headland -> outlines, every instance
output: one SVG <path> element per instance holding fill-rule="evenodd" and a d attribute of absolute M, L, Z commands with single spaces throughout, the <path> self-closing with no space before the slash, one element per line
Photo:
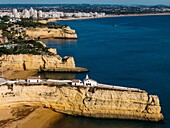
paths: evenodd
<path fill-rule="evenodd" d="M 149 95 L 146 91 L 135 88 L 130 88 L 119 86 L 114 86 L 103 84 L 98 83 L 94 80 L 90 79 L 87 76 L 82 83 L 80 80 L 62 80 L 64 81 L 58 80 L 43 80 L 39 78 L 28 78 L 26 81 L 22 80 L 11 81 L 7 81 L 0 86 L 1 98 L 1 107 L 13 106 L 24 105 L 38 107 L 40 106 L 54 110 L 54 111 L 76 116 L 83 116 L 97 118 L 125 119 L 141 120 L 148 121 L 152 121 L 157 122 L 163 120 L 163 116 L 161 113 L 161 108 L 158 96 L 156 95 Z"/>
<path fill-rule="evenodd" d="M 77 35 L 74 29 L 73 31 L 70 27 L 66 26 L 68 27 L 58 28 L 59 29 L 51 28 L 44 27 L 42 28 L 27 28 L 26 30 L 26 34 L 32 39 L 39 39 L 37 38 L 42 39 L 56 38 L 63 39 L 77 39 Z"/>
<path fill-rule="evenodd" d="M 1 31 L 0 36 L 0 66 L 1 70 L 5 76 L 5 77 L 9 78 L 10 74 L 10 70 L 11 72 L 20 71 L 34 71 L 36 70 L 38 72 L 42 71 L 55 72 L 87 72 L 88 70 L 84 68 L 76 67 L 76 65 L 73 57 L 69 56 L 66 56 L 62 58 L 61 56 L 57 54 L 57 50 L 52 48 L 47 47 L 40 39 L 59 38 L 72 39 L 76 39 L 77 37 L 75 30 L 72 30 L 69 26 L 53 24 L 43 24 L 36 21 L 35 20 L 25 19 L 13 21 L 11 21 L 9 17 L 2 17 L 1 19 L 1 23 L 0 27 L 3 27 L 3 30 L 0 30 Z"/>

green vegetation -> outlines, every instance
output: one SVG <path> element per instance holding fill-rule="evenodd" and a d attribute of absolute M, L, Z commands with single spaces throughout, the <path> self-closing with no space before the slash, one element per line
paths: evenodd
<path fill-rule="evenodd" d="M 44 27 L 53 28 L 58 29 L 59 28 L 68 27 L 65 25 L 61 25 L 52 23 L 50 24 L 45 24 L 35 21 L 26 19 L 22 19 L 24 20 L 17 22 L 17 24 L 23 27 L 31 27 L 35 28 L 36 27 L 41 27 L 39 28 Z"/>
<path fill-rule="evenodd" d="M 8 16 L 4 16 L 0 18 L 2 22 L 8 22 L 10 19 L 10 17 Z"/>
<path fill-rule="evenodd" d="M 14 24 L 8 23 L 6 22 L 8 22 L 10 18 L 7 16 L 2 16 L 4 17 L 0 17 L 0 30 L 6 30 L 7 28 L 12 26 Z"/>
<path fill-rule="evenodd" d="M 14 25 L 11 23 L 9 23 L 9 21 L 10 17 L 8 16 L 4 16 L 0 18 L 0 30 L 4 31 L 3 32 L 2 35 L 3 37 L 7 37 L 8 39 L 12 39 L 14 37 L 14 33 L 11 32 L 13 31 L 8 31 L 8 28 Z"/>
<path fill-rule="evenodd" d="M 13 40 L 15 37 L 15 39 L 18 38 L 20 38 L 18 39 L 26 37 L 26 32 L 25 34 L 24 28 L 30 27 L 34 28 L 38 27 L 41 28 L 45 27 L 57 29 L 59 28 L 61 29 L 67 27 L 66 25 L 60 25 L 52 23 L 47 24 L 43 24 L 34 20 L 30 19 L 22 19 L 22 21 L 19 21 L 15 23 L 11 23 L 9 22 L 10 18 L 11 17 L 5 16 L 3 17 L 1 17 L 0 20 L 0 30 L 3 30 L 3 34 L 2 32 L 3 37 L 7 37 L 8 40 Z M 14 36 L 18 34 L 19 34 L 19 36 Z"/>
<path fill-rule="evenodd" d="M 54 55 L 53 53 L 49 52 L 47 47 L 45 47 L 39 42 L 37 42 L 33 40 L 14 40 L 14 42 L 13 43 L 9 43 L 3 46 L 1 44 L 0 51 L 0 55 L 7 54 L 29 54 L 40 55 L 44 54 L 49 55 Z"/>
<path fill-rule="evenodd" d="M 56 28 L 54 29 L 60 28 L 67 27 L 63 25 L 49 24 L 43 24 L 33 20 L 29 19 L 24 19 L 15 23 L 10 23 L 10 18 L 7 16 L 5 16 L 0 18 L 0 30 L 2 30 L 3 31 L 1 36 L 0 49 L 0 55 L 7 54 L 25 54 L 42 55 L 54 55 L 53 53 L 49 52 L 48 48 L 42 45 L 43 44 L 34 40 L 28 40 L 26 33 L 24 28 L 29 27 L 34 27 L 32 28 L 38 27 L 42 28 L 40 27 Z M 6 37 L 7 41 L 3 41 Z"/>
<path fill-rule="evenodd" d="M 23 20 L 18 22 L 17 23 L 17 24 L 23 27 L 35 27 L 33 28 L 38 27 L 42 27 L 40 26 L 44 25 L 38 22 L 35 22 L 31 20 Z"/>
<path fill-rule="evenodd" d="M 8 25 L 3 23 L 0 23 L 0 30 L 6 30 L 8 27 Z"/>
<path fill-rule="evenodd" d="M 7 37 L 9 39 L 13 39 L 14 37 L 14 33 L 8 32 L 10 31 L 4 30 L 6 31 L 3 31 L 2 35 L 4 36 L 2 37 Z"/>

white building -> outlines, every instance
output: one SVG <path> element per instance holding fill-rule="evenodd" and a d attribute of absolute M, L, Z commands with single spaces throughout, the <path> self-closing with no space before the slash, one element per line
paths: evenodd
<path fill-rule="evenodd" d="M 17 9 L 13 9 L 13 14 L 19 13 L 18 12 L 18 10 Z"/>
<path fill-rule="evenodd" d="M 41 18 L 43 17 L 43 13 L 40 9 L 38 12 L 38 17 Z"/>
<path fill-rule="evenodd" d="M 38 16 L 38 14 L 37 10 L 34 10 L 33 14 L 33 18 L 35 18 L 35 20 Z"/>
<path fill-rule="evenodd" d="M 87 74 L 86 77 L 83 82 L 80 80 L 76 79 L 72 80 L 71 85 L 74 86 L 97 86 L 98 85 L 97 81 L 90 79 L 89 78 Z"/>
<path fill-rule="evenodd" d="M 2 33 L 3 35 L 3 31 L 1 30 L 0 30 L 0 38 L 4 37 L 3 36 Z"/>
<path fill-rule="evenodd" d="M 22 12 L 22 17 L 25 18 L 30 18 L 30 12 L 26 9 L 25 8 Z"/>
<path fill-rule="evenodd" d="M 20 18 L 20 15 L 17 9 L 13 9 L 12 13 L 15 18 Z"/>
<path fill-rule="evenodd" d="M 37 77 L 31 77 L 27 78 L 27 83 L 40 83 L 42 81 L 40 77 L 41 76 Z"/>
<path fill-rule="evenodd" d="M 32 7 L 29 9 L 30 17 L 33 17 L 34 13 L 34 9 Z"/>
<path fill-rule="evenodd" d="M 74 86 L 83 86 L 84 85 L 82 81 L 77 79 L 76 79 L 72 80 L 72 81 L 71 85 Z"/>
<path fill-rule="evenodd" d="M 87 74 L 86 77 L 84 80 L 84 86 L 97 86 L 97 81 L 90 79 L 89 78 Z"/>
<path fill-rule="evenodd" d="M 4 78 L 0 78 L 0 85 L 6 84 L 7 82 L 8 81 Z"/>

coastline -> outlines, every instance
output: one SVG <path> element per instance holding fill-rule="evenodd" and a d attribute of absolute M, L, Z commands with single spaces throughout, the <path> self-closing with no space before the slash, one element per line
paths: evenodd
<path fill-rule="evenodd" d="M 99 17 L 88 17 L 74 18 L 54 18 L 46 20 L 39 20 L 38 22 L 46 24 L 47 23 L 52 22 L 63 21 L 78 20 L 84 20 L 93 19 L 106 18 L 121 17 L 125 17 L 140 16 L 153 16 L 166 15 L 170 15 L 170 12 L 166 13 L 158 13 L 144 14 L 129 14 L 121 15 L 123 14 L 119 15 L 110 15 Z"/>
<path fill-rule="evenodd" d="M 33 124 L 32 123 L 28 121 L 29 123 L 26 122 L 26 123 L 24 124 L 25 127 L 22 128 L 26 128 L 29 127 L 29 124 Z M 34 120 L 32 120 L 32 119 L 34 119 L 34 118 L 38 118 L 39 116 L 36 117 L 36 116 L 33 116 L 34 118 L 31 118 L 31 121 L 34 121 Z M 108 17 L 96 17 L 96 18 L 108 18 Z M 42 124 L 42 122 L 45 122 L 44 120 L 40 122 L 39 124 Z M 73 20 L 81 20 L 81 19 L 73 19 Z M 142 16 L 142 15 L 138 15 L 138 16 Z M 128 16 L 128 15 L 125 15 L 125 16 Z M 38 111 L 38 112 L 41 112 L 41 111 Z M 35 122 L 38 122 L 35 120 Z M 134 17 L 135 15 L 133 15 Z M 150 15 L 148 15 L 149 17 Z M 116 15 L 115 17 L 117 17 Z M 8 128 L 10 128 L 9 126 Z M 121 16 L 124 17 L 124 16 Z M 92 18 L 89 18 L 92 19 Z M 26 124 L 28 124 L 26 125 Z M 28 126 L 26 127 L 26 126 Z M 36 126 L 38 128 L 38 127 Z M 145 16 L 146 16 L 146 15 Z M 94 18 L 93 18 L 94 19 Z M 69 20 L 69 19 L 68 19 Z M 83 19 L 82 19 L 83 20 Z M 85 20 L 85 19 L 84 19 Z M 22 76 L 22 75 L 21 75 Z M 36 111 L 36 110 L 35 111 Z M 37 123 L 38 124 L 38 123 Z M 44 126 L 44 125 L 43 125 Z M 12 127 L 12 126 L 11 126 Z"/>
<path fill-rule="evenodd" d="M 39 106 L 46 108 L 49 108 L 48 112 L 49 111 L 53 110 L 64 114 L 80 116 L 98 118 L 126 119 L 151 121 L 156 122 L 162 121 L 164 117 L 161 111 L 161 106 L 159 101 L 159 97 L 156 95 L 149 94 L 145 91 L 138 88 L 132 88 L 120 86 L 103 84 L 98 83 L 97 85 L 91 86 L 85 85 L 85 81 L 86 82 L 90 80 L 86 78 L 83 86 L 81 83 L 76 85 L 72 82 L 68 81 L 68 82 L 64 80 L 63 82 L 59 81 L 52 80 L 46 81 L 42 81 L 39 83 L 22 81 L 20 82 L 11 81 L 11 86 L 7 83 L 0 87 L 1 97 L 0 95 L 1 101 L 1 108 L 5 107 L 13 110 L 11 115 L 15 117 L 11 119 L 9 115 L 7 119 L 1 119 L 0 125 L 7 121 L 10 122 L 21 120 L 22 123 L 28 122 L 27 124 L 36 124 L 34 123 L 28 123 L 29 120 L 39 122 L 34 120 L 38 116 L 42 117 L 41 120 L 47 120 L 51 123 L 47 126 L 51 125 L 53 118 L 55 123 L 58 116 L 54 114 L 55 118 L 51 117 L 51 115 L 47 116 L 49 118 L 43 118 L 45 117 L 38 114 L 43 112 L 38 112 L 34 115 L 30 117 L 30 113 L 35 110 L 38 110 Z M 23 118 L 28 120 L 23 121 L 22 121 Z M 127 106 L 131 106 L 130 108 Z M 119 102 L 119 104 L 116 103 Z M 43 114 L 46 115 L 46 113 Z"/>

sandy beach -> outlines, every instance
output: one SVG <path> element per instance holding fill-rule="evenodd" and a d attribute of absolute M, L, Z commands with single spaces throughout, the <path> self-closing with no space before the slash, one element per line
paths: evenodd
<path fill-rule="evenodd" d="M 55 122 L 63 117 L 63 114 L 58 113 L 46 108 L 41 107 L 23 106 L 18 106 L 14 107 L 8 106 L 10 107 L 0 108 L 0 128 L 48 128 Z M 37 71 L 33 70 L 34 71 L 17 71 L 7 70 L 3 72 L 3 76 L 8 79 L 25 79 L 29 77 L 29 76 L 33 76 L 37 74 Z"/>
<path fill-rule="evenodd" d="M 58 113 L 46 108 L 38 107 L 22 106 L 18 106 L 20 107 L 12 107 L 0 108 L 0 127 L 3 128 L 48 128 L 52 126 L 56 121 L 61 119 L 63 116 L 63 114 Z"/>
<path fill-rule="evenodd" d="M 46 23 L 53 22 L 61 21 L 74 20 L 85 20 L 90 19 L 103 18 L 107 18 L 118 17 L 122 17 L 137 16 L 152 16 L 156 15 L 154 16 L 159 15 L 170 15 L 170 13 L 153 13 L 151 14 L 132 14 L 118 15 L 108 15 L 100 17 L 88 17 L 74 18 L 56 18 L 45 20 L 39 20 L 38 22 L 46 24 Z"/>

